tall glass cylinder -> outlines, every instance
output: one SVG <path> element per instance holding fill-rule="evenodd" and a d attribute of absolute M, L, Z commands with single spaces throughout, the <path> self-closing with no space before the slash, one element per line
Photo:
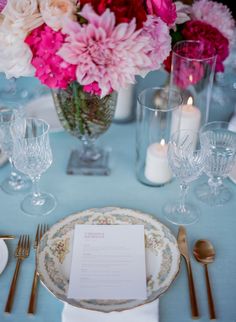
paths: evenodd
<path fill-rule="evenodd" d="M 167 91 L 165 88 L 149 88 L 142 91 L 138 97 L 137 114 L 136 141 L 136 172 L 138 180 L 143 183 L 150 186 L 161 186 L 172 180 L 172 173 L 168 163 L 167 154 L 169 140 L 171 135 L 174 131 L 178 130 L 180 118 L 180 113 L 177 112 L 180 108 L 182 101 L 181 95 L 174 90 Z"/>
<path fill-rule="evenodd" d="M 186 41 L 181 41 L 176 44 L 173 49 L 170 83 L 170 87 L 182 95 L 183 103 L 181 110 L 180 109 L 181 117 L 180 130 L 191 130 L 198 131 L 201 126 L 205 124 L 208 120 L 210 103 L 215 70 L 216 56 L 217 55 L 209 56 L 209 49 L 202 41 L 193 41 L 190 40 Z"/>

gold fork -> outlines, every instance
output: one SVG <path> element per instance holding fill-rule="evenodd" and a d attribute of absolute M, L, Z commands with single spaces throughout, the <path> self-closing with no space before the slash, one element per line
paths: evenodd
<path fill-rule="evenodd" d="M 34 314 L 36 309 L 37 288 L 38 282 L 38 276 L 36 268 L 36 265 L 35 268 L 34 275 L 33 279 L 30 298 L 29 300 L 28 311 L 29 314 Z M 36 250 L 41 239 L 44 233 L 48 230 L 48 226 L 44 224 L 45 225 L 38 225 L 37 228 L 34 244 L 34 249 Z"/>
<path fill-rule="evenodd" d="M 10 313 L 13 305 L 15 292 L 16 287 L 19 274 L 20 267 L 23 260 L 29 256 L 30 248 L 30 242 L 29 235 L 21 235 L 19 239 L 18 244 L 15 251 L 15 258 L 17 258 L 16 266 L 15 270 L 11 284 L 5 308 L 5 312 Z"/>

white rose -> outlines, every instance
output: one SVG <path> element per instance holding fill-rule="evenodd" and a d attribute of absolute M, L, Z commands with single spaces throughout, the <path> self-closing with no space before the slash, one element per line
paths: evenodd
<path fill-rule="evenodd" d="M 10 22 L 6 19 L 1 23 L 0 30 L 0 72 L 5 73 L 7 78 L 25 76 L 34 76 L 34 68 L 31 63 L 32 57 L 32 53 L 28 45 L 24 41 L 26 34 L 22 32 L 22 33 L 17 32 L 12 28 Z"/>
<path fill-rule="evenodd" d="M 43 20 L 39 10 L 38 0 L 8 0 L 7 4 L 3 10 L 2 12 L 5 17 L 11 22 L 14 28 L 23 30 L 27 33 L 38 27 L 42 24 L 43 24 Z"/>
<path fill-rule="evenodd" d="M 76 17 L 76 5 L 77 1 L 75 0 L 40 0 L 40 11 L 42 15 L 44 22 L 50 27 L 54 30 L 57 31 L 63 27 L 63 23 L 65 18 L 68 18 L 74 20 Z"/>

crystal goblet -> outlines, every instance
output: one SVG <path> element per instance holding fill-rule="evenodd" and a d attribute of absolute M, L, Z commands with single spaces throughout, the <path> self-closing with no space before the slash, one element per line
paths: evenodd
<path fill-rule="evenodd" d="M 204 153 L 202 149 L 201 150 L 198 143 L 199 133 L 194 131 L 188 130 L 180 130 L 175 133 L 172 137 L 169 143 L 168 148 L 168 158 L 169 164 L 172 170 L 174 175 L 180 180 L 180 185 L 181 193 L 180 197 L 179 202 L 168 202 L 164 208 L 165 216 L 167 220 L 175 224 L 180 225 L 187 225 L 195 223 L 199 218 L 200 211 L 195 205 L 190 203 L 186 202 L 186 195 L 188 191 L 189 187 L 189 183 L 193 181 L 199 177 L 203 170 L 204 157 Z"/>
<path fill-rule="evenodd" d="M 49 141 L 49 126 L 45 121 L 34 118 L 27 118 L 25 121 L 25 128 L 23 136 L 14 137 L 13 156 L 14 166 L 20 171 L 29 176 L 33 184 L 33 192 L 26 196 L 21 205 L 22 210 L 26 213 L 34 216 L 45 215 L 49 214 L 55 209 L 56 201 L 53 195 L 39 190 L 38 183 L 42 174 L 52 165 L 52 153 Z"/>
<path fill-rule="evenodd" d="M 229 124 L 226 122 L 220 122 L 211 122 L 203 126 L 200 131 L 200 139 L 202 148 L 206 153 L 206 161 L 204 165 L 204 171 L 209 178 L 208 183 L 204 183 L 196 188 L 196 193 L 199 200 L 212 206 L 217 205 L 223 205 L 231 199 L 232 195 L 231 191 L 227 187 L 223 185 L 223 179 L 229 175 L 236 160 L 236 133 L 232 132 L 228 129 Z"/>
<path fill-rule="evenodd" d="M 0 107 L 0 145 L 3 152 L 8 157 L 11 168 L 11 172 L 9 176 L 3 181 L 1 187 L 4 192 L 11 194 L 22 192 L 29 190 L 31 183 L 29 178 L 21 174 L 17 173 L 16 169 L 14 168 L 12 160 L 13 146 L 13 139 L 11 131 L 11 127 L 14 125 L 16 132 L 16 136 L 19 135 L 22 130 L 24 124 L 24 120 L 21 116 L 20 112 L 14 109 L 11 109 L 7 107 Z"/>

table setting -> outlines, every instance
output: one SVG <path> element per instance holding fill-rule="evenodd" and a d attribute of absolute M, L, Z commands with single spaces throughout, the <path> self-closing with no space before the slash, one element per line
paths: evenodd
<path fill-rule="evenodd" d="M 198 0 L 191 2 L 149 0 L 133 2 L 75 0 L 2 0 L 0 4 L 0 199 L 1 207 L 0 230 L 0 321 L 34 322 L 104 322 L 109 321 L 188 322 L 192 320 L 232 322 L 236 321 L 235 299 L 236 295 L 235 217 L 236 201 L 235 171 L 236 167 L 235 88 L 236 81 L 235 56 L 235 12 L 223 3 L 207 0 Z"/>

